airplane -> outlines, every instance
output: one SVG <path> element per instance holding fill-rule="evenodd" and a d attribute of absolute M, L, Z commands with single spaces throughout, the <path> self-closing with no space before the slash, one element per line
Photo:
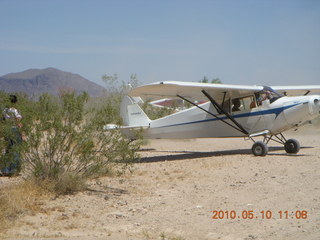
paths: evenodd
<path fill-rule="evenodd" d="M 253 141 L 252 152 L 255 156 L 266 156 L 268 152 L 268 144 L 271 140 L 283 145 L 285 150 L 289 154 L 297 154 L 300 149 L 300 143 L 294 139 L 286 139 L 283 134 L 287 130 L 301 126 L 320 116 L 320 95 L 310 95 L 320 92 L 320 85 L 300 86 L 277 86 L 273 87 L 202 83 L 170 81 L 163 81 L 137 87 L 129 91 L 122 101 L 120 111 L 124 126 L 120 127 L 121 131 L 128 136 L 133 137 L 135 131 L 141 129 L 144 138 L 152 139 L 220 138 L 243 137 Z M 192 107 L 152 121 L 138 104 L 142 102 L 140 97 L 150 99 L 177 98 L 189 103 Z M 257 141 L 253 138 L 263 136 L 263 141 Z"/>

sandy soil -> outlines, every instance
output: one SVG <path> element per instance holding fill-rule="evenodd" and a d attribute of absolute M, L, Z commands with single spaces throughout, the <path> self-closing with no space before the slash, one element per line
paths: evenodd
<path fill-rule="evenodd" d="M 299 139 L 302 148 L 298 155 L 287 155 L 282 147 L 275 143 L 269 144 L 271 152 L 265 157 L 254 157 L 251 153 L 251 142 L 240 139 L 157 140 L 153 140 L 143 147 L 141 163 L 135 164 L 133 173 L 121 178 L 102 178 L 89 184 L 90 190 L 69 196 L 63 196 L 46 202 L 41 213 L 21 217 L 16 224 L 7 232 L 6 239 L 173 239 L 198 239 L 249 240 L 257 239 L 280 240 L 294 239 L 315 240 L 320 238 L 320 129 L 306 128 L 300 132 L 290 132 L 285 136 Z M 214 219 L 213 211 L 220 211 L 220 219 Z M 6 181 L 1 179 L 0 185 Z M 281 217 L 279 211 L 283 211 Z"/>

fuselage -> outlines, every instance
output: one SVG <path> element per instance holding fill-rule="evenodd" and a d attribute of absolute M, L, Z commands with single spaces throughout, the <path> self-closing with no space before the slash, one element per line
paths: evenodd
<path fill-rule="evenodd" d="M 249 134 L 253 134 L 267 130 L 271 134 L 276 134 L 295 127 L 298 127 L 319 116 L 320 110 L 320 96 L 314 95 L 315 96 L 282 97 L 274 101 L 267 100 L 263 101 L 260 105 L 252 107 L 247 106 L 243 106 L 240 110 L 232 111 L 232 106 L 229 107 L 230 116 L 242 126 Z M 202 109 L 197 107 L 193 107 L 159 119 L 151 121 L 143 134 L 145 138 L 208 138 L 231 137 L 240 137 L 247 135 L 231 127 L 221 120 L 233 124 L 231 120 L 224 114 L 219 114 L 210 101 L 203 104 L 199 105 Z M 215 114 L 217 118 L 207 112 Z"/>

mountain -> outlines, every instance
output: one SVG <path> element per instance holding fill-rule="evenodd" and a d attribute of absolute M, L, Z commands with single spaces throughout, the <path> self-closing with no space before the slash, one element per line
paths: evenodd
<path fill-rule="evenodd" d="M 39 95 L 43 93 L 48 93 L 52 94 L 57 95 L 61 89 L 70 89 L 74 90 L 79 93 L 85 91 L 94 97 L 102 95 L 104 91 L 103 87 L 88 80 L 84 78 L 77 74 L 66 72 L 53 68 L 47 68 L 45 69 L 31 69 L 21 72 L 15 73 L 11 73 L 0 77 L 0 90 L 8 92 L 24 92 L 30 95 Z"/>

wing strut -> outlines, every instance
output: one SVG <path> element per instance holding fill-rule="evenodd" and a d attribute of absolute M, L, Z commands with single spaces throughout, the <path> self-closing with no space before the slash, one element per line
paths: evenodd
<path fill-rule="evenodd" d="M 187 102 L 197 107 L 203 111 L 211 115 L 217 119 L 223 122 L 236 130 L 241 132 L 247 135 L 249 134 L 246 132 L 244 132 L 239 128 L 225 121 L 225 120 L 210 112 L 189 100 L 179 95 L 176 96 Z"/>
<path fill-rule="evenodd" d="M 209 99 L 214 106 L 220 110 L 220 112 L 221 112 L 226 115 L 226 117 L 230 119 L 239 129 L 243 133 L 247 135 L 249 135 L 249 134 L 242 126 L 239 122 L 238 122 L 227 112 L 210 96 L 205 90 L 200 91 Z"/>

